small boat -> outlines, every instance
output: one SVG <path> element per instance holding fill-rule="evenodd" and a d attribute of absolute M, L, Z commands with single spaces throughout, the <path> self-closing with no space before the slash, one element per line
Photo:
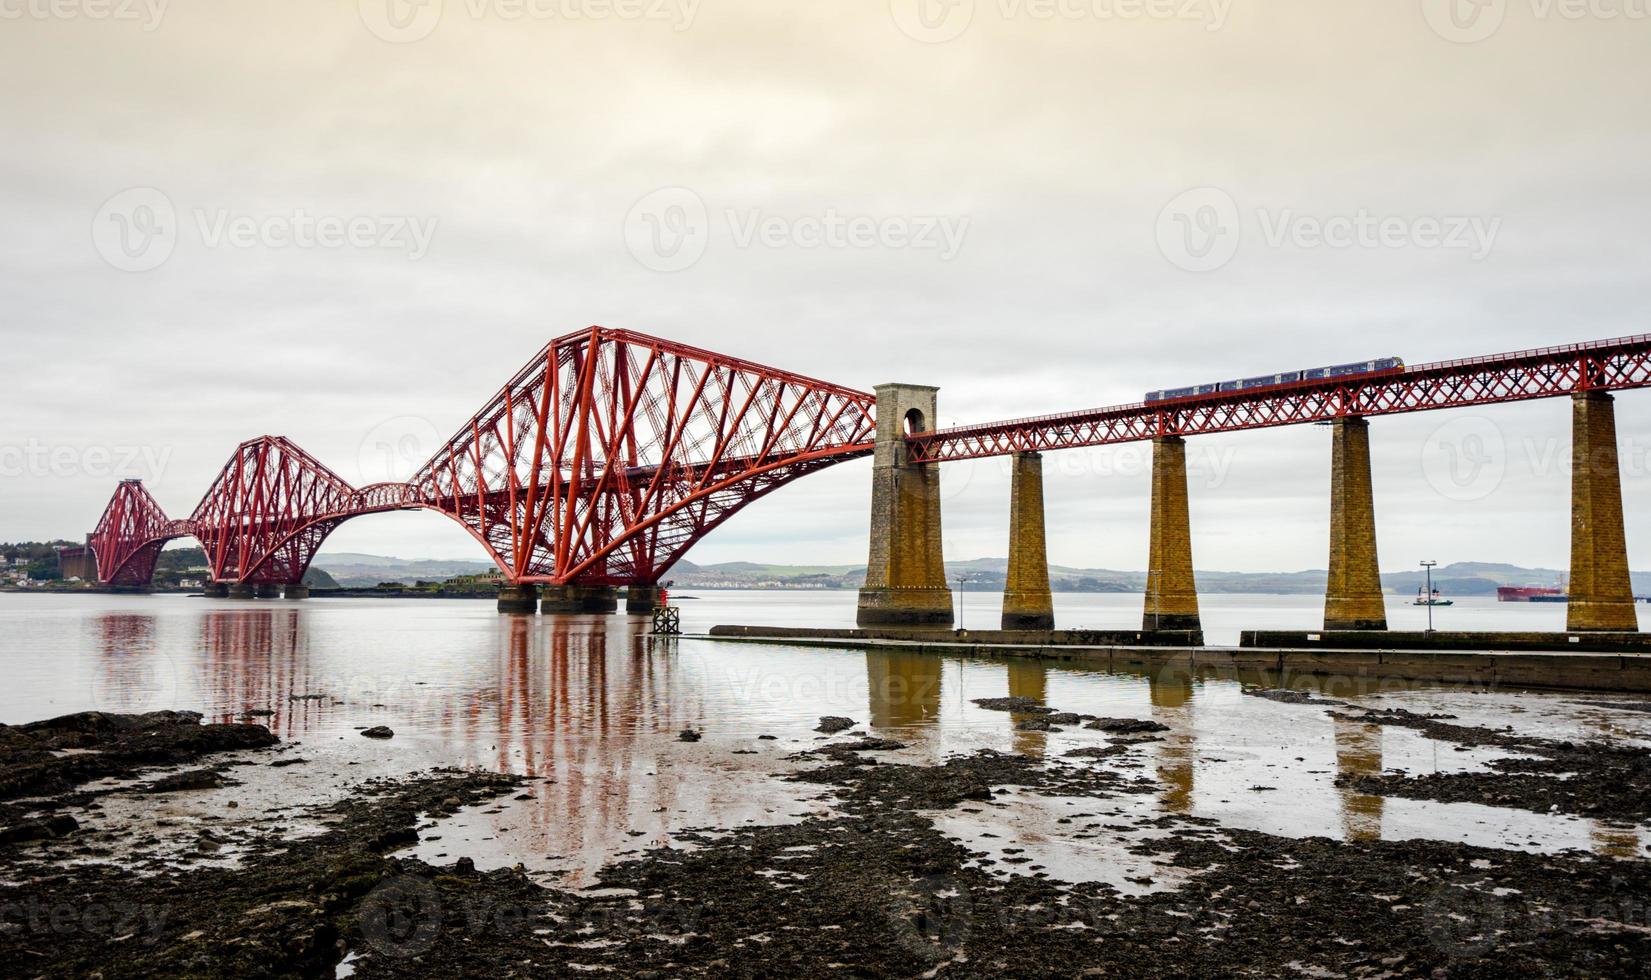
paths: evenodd
<path fill-rule="evenodd" d="M 1455 603 L 1452 599 L 1443 598 L 1439 588 L 1434 588 L 1431 595 L 1425 594 L 1425 587 L 1419 587 L 1417 596 L 1412 605 L 1421 606 L 1451 606 Z"/>

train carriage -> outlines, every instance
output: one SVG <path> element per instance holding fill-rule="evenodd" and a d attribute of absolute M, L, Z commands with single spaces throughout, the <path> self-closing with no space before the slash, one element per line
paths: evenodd
<path fill-rule="evenodd" d="M 1387 357 L 1373 360 L 1267 375 L 1175 389 L 1166 389 L 1149 392 L 1143 397 L 1146 404 L 1206 396 L 1215 394 L 1269 387 L 1306 381 L 1314 381 L 1401 370 L 1406 366 L 1400 357 Z"/>

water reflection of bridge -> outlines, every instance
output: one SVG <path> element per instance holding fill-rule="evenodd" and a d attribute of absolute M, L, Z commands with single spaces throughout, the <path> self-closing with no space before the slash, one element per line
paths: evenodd
<path fill-rule="evenodd" d="M 767 783 L 770 756 L 743 761 L 720 749 L 686 757 L 670 735 L 710 719 L 749 717 L 692 661 L 640 634 L 641 622 L 621 617 L 493 618 L 430 642 L 460 648 L 437 664 L 399 656 L 398 640 L 378 638 L 370 655 L 360 656 L 362 625 L 352 620 L 334 626 L 314 608 L 291 608 L 211 609 L 160 624 L 149 614 L 108 613 L 91 621 L 98 652 L 96 682 L 106 691 L 140 696 L 166 666 L 184 675 L 171 689 L 192 702 L 142 707 L 206 706 L 210 720 L 235 721 L 249 708 L 274 712 L 260 719 L 287 740 L 351 734 L 356 723 L 391 723 L 409 768 L 471 764 L 533 776 L 533 804 L 512 809 L 513 840 L 527 827 L 546 847 L 612 849 L 613 835 L 641 831 L 649 844 L 672 829 L 671 816 L 688 812 L 699 825 L 760 819 L 791 802 Z M 1116 711 L 1159 720 L 1172 729 L 1138 749 L 1158 781 L 1158 806 L 1170 814 L 1220 814 L 1223 797 L 1249 791 L 1202 754 L 1231 755 L 1238 745 L 1271 754 L 1282 775 L 1332 762 L 1336 775 L 1354 777 L 1380 775 L 1402 733 L 1291 706 L 1249 704 L 1230 712 L 1231 674 L 1162 663 L 1100 674 L 1029 659 L 1003 662 L 1000 681 L 1007 692 L 1066 710 L 1083 706 L 1062 703 L 1092 677 L 1132 707 Z M 942 735 L 965 698 L 1001 692 L 947 687 L 948 668 L 964 664 L 922 653 L 863 652 L 868 723 L 876 730 L 903 729 L 902 741 Z M 1309 780 L 1313 800 L 1244 796 L 1236 806 L 1315 808 L 1340 827 L 1310 830 L 1364 841 L 1416 828 L 1416 809 L 1343 786 L 1326 791 L 1322 780 Z M 1050 735 L 1014 728 L 1025 716 L 990 711 L 981 723 L 996 727 L 1011 750 L 1040 757 L 1050 752 Z M 1638 832 L 1590 825 L 1594 851 L 1615 857 L 1638 853 Z M 1272 730 L 1259 740 L 1244 729 L 1258 710 L 1288 713 L 1294 729 Z M 1235 679 L 1274 688 L 1287 681 L 1260 673 Z M 995 665 L 971 660 L 969 670 L 996 675 Z M 343 752 L 362 752 L 363 739 L 337 743 Z M 815 705 L 779 705 L 807 717 Z M 110 705 L 120 711 L 139 705 L 128 699 Z"/>

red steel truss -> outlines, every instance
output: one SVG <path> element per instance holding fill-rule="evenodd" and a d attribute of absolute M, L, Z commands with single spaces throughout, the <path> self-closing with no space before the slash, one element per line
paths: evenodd
<path fill-rule="evenodd" d="M 170 522 L 159 505 L 139 480 L 126 480 L 119 484 L 89 540 L 96 562 L 99 580 L 104 583 L 125 586 L 144 586 L 151 581 L 160 550 L 169 539 L 193 533 L 185 522 Z"/>
<path fill-rule="evenodd" d="M 1088 447 L 1150 439 L 1170 435 L 1195 435 L 1326 421 L 1342 417 L 1393 414 L 1563 396 L 1585 390 L 1619 390 L 1651 386 L 1651 334 L 1632 337 L 1421 365 L 1382 373 L 1281 385 L 1145 404 L 1134 404 L 921 433 L 908 441 L 911 458 L 917 461 L 955 461 L 1023 452 Z"/>
<path fill-rule="evenodd" d="M 653 582 L 691 546 L 747 503 L 799 477 L 873 449 L 875 398 L 869 394 L 636 333 L 596 328 L 555 340 L 525 367 L 413 477 L 419 500 L 464 523 L 514 582 L 625 584 Z"/>
<path fill-rule="evenodd" d="M 286 438 L 265 436 L 240 445 L 188 520 L 172 522 L 136 480 L 121 484 L 91 539 L 102 582 L 147 585 L 164 542 L 191 534 L 202 543 L 214 582 L 298 583 L 323 540 L 343 521 L 368 513 L 417 509 L 438 510 L 466 526 L 513 583 L 651 584 L 698 540 L 748 503 L 805 474 L 872 451 L 875 399 L 869 394 L 636 333 L 595 328 L 556 339 L 539 353 L 406 484 L 384 483 L 357 489 Z"/>

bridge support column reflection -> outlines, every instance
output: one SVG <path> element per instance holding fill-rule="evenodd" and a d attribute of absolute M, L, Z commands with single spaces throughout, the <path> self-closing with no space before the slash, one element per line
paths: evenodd
<path fill-rule="evenodd" d="M 937 415 L 937 388 L 889 383 L 877 387 L 876 431 L 869 558 L 865 585 L 859 593 L 857 621 L 861 627 L 898 626 L 950 627 L 953 622 L 952 594 L 946 583 L 942 552 L 939 464 L 908 463 L 905 434 L 931 430 Z"/>
<path fill-rule="evenodd" d="M 1192 555 L 1184 439 L 1170 435 L 1153 440 L 1153 451 L 1148 579 L 1142 629 L 1151 630 L 1200 630 L 1201 626 Z"/>
<path fill-rule="evenodd" d="M 888 653 L 868 650 L 866 654 L 870 723 L 875 728 L 890 728 L 934 722 L 940 711 L 943 662 L 939 657 L 921 654 Z"/>
<path fill-rule="evenodd" d="M 1629 575 L 1623 516 L 1613 399 L 1609 392 L 1589 391 L 1573 395 L 1572 539 L 1567 629 L 1571 631 L 1637 631 L 1638 625 Z"/>
<path fill-rule="evenodd" d="M 1324 630 L 1385 630 L 1387 626 L 1378 559 L 1367 419 L 1355 417 L 1338 419 L 1333 424 L 1329 576 L 1325 601 Z"/>
<path fill-rule="evenodd" d="M 1192 804 L 1196 747 L 1190 704 L 1193 698 L 1191 669 L 1180 664 L 1161 664 L 1150 668 L 1147 676 L 1152 717 L 1171 728 L 1164 742 L 1158 743 L 1157 774 L 1164 787 L 1161 802 L 1164 809 L 1172 813 L 1183 814 L 1190 812 Z"/>
<path fill-rule="evenodd" d="M 1027 698 L 1047 706 L 1047 667 L 1039 660 L 1016 659 L 1007 662 L 1007 676 L 1009 696 Z M 1013 739 L 1014 751 L 1023 756 L 1043 756 L 1047 749 L 1047 735 L 1042 732 L 1023 732 L 1016 730 Z M 1012 723 L 1018 726 L 1020 722 L 1039 717 L 1034 714 L 1011 712 L 1009 717 Z"/>
<path fill-rule="evenodd" d="M 1333 718 L 1337 773 L 1347 781 L 1360 777 L 1379 775 L 1383 769 L 1382 728 L 1378 725 Z M 1370 841 L 1380 840 L 1385 801 L 1382 796 L 1362 793 L 1352 786 L 1343 784 L 1337 790 L 1341 797 L 1344 833 L 1347 840 Z"/>
<path fill-rule="evenodd" d="M 1039 453 L 1016 453 L 1011 457 L 1012 475 L 1008 564 L 1001 622 L 1002 630 L 1050 630 L 1055 627 L 1046 551 L 1046 534 L 1043 497 L 1042 458 Z"/>

